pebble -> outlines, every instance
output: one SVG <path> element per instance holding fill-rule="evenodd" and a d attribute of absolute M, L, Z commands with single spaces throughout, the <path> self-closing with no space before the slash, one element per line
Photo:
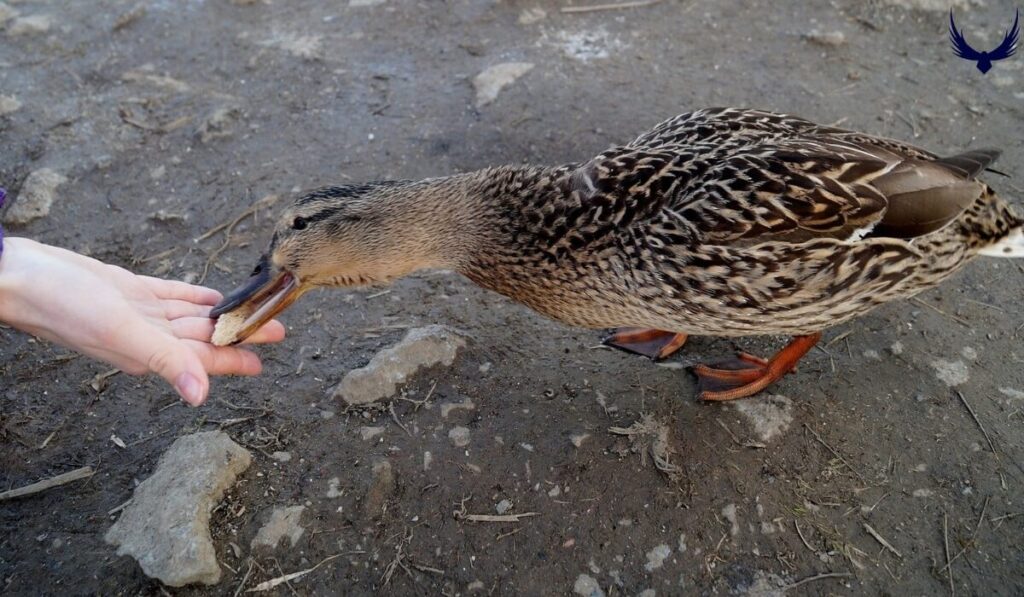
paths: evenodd
<path fill-rule="evenodd" d="M 931 365 L 936 371 L 936 377 L 950 387 L 954 387 L 966 383 L 969 379 L 969 371 L 967 366 L 962 360 L 950 361 L 940 359 L 932 362 Z"/>
<path fill-rule="evenodd" d="M 739 533 L 739 527 L 737 519 L 737 508 L 735 504 L 728 504 L 721 509 L 722 516 L 730 523 L 730 535 L 734 537 Z"/>
<path fill-rule="evenodd" d="M 524 25 L 531 25 L 541 21 L 547 17 L 547 13 L 543 8 L 537 7 L 523 9 L 520 13 L 518 19 L 519 24 Z"/>
<path fill-rule="evenodd" d="M 455 426 L 448 433 L 448 437 L 455 446 L 460 447 L 464 447 L 470 443 L 470 431 L 468 428 L 461 426 Z"/>
<path fill-rule="evenodd" d="M 605 594 L 596 579 L 586 574 L 580 574 L 574 584 L 573 590 L 578 595 L 585 597 L 605 597 Z"/>
<path fill-rule="evenodd" d="M 470 411 L 475 410 L 475 405 L 470 398 L 466 397 L 462 402 L 456 403 L 451 402 L 442 404 L 440 408 L 441 417 L 447 419 L 450 413 L 455 410 L 465 410 Z"/>
<path fill-rule="evenodd" d="M 497 503 L 495 507 L 496 512 L 500 515 L 504 515 L 512 509 L 513 503 L 508 499 L 504 499 Z"/>
<path fill-rule="evenodd" d="M 863 357 L 870 360 L 881 361 L 881 356 L 879 352 L 875 350 L 871 349 L 863 350 Z"/>
<path fill-rule="evenodd" d="M 350 371 L 332 391 L 332 397 L 343 399 L 349 405 L 369 404 L 393 396 L 397 391 L 398 387 L 421 369 L 438 365 L 451 366 L 460 350 L 466 346 L 466 340 L 450 328 L 438 324 L 410 330 L 399 343 L 376 354 L 366 366 Z"/>
<path fill-rule="evenodd" d="M 840 31 L 832 31 L 826 32 L 812 31 L 805 36 L 807 40 L 822 46 L 831 47 L 838 47 L 846 44 L 846 40 L 845 34 Z"/>
<path fill-rule="evenodd" d="M 5 217 L 6 223 L 22 225 L 48 215 L 56 198 L 56 190 L 68 180 L 65 176 L 50 168 L 43 168 L 34 171 L 28 175 L 23 184 L 17 199 L 8 210 Z"/>
<path fill-rule="evenodd" d="M 282 539 L 289 538 L 290 547 L 294 547 L 303 534 L 305 529 L 300 525 L 301 516 L 305 509 L 303 505 L 286 507 L 278 507 L 273 510 L 268 521 L 258 531 L 251 543 L 251 548 L 263 547 L 276 548 Z"/>
<path fill-rule="evenodd" d="M 920 488 L 913 491 L 912 496 L 918 498 L 927 498 L 933 496 L 934 492 L 932 490 L 924 488 Z"/>
<path fill-rule="evenodd" d="M 369 518 L 376 518 L 382 514 L 384 504 L 393 493 L 396 487 L 395 477 L 391 463 L 385 459 L 379 459 L 372 466 L 372 478 L 363 503 L 364 514 Z"/>
<path fill-rule="evenodd" d="M 755 434 L 763 442 L 767 442 L 787 431 L 793 420 L 792 411 L 792 401 L 787 397 L 780 395 L 770 395 L 756 400 L 743 400 L 733 403 L 735 410 L 746 418 L 753 428 Z"/>
<path fill-rule="evenodd" d="M 644 567 L 647 572 L 651 572 L 663 566 L 664 562 L 672 553 L 672 549 L 666 544 L 661 544 L 652 549 L 651 551 L 646 554 L 647 561 Z"/>
<path fill-rule="evenodd" d="M 15 97 L 11 95 L 0 95 L 0 116 L 4 116 L 19 110 L 22 106 L 21 102 Z"/>
<path fill-rule="evenodd" d="M 35 15 L 14 18 L 7 27 L 7 34 L 11 36 L 31 35 L 45 33 L 52 27 L 52 18 L 48 15 L 39 14 Z"/>
<path fill-rule="evenodd" d="M 904 345 L 899 341 L 895 341 L 890 347 L 890 352 L 894 355 L 902 355 L 905 349 Z"/>
<path fill-rule="evenodd" d="M 386 431 L 384 427 L 370 426 L 361 426 L 360 429 L 360 436 L 363 441 L 370 440 L 382 434 Z"/>
<path fill-rule="evenodd" d="M 586 440 L 590 437 L 590 433 L 581 433 L 570 436 L 570 440 L 573 446 L 577 448 L 577 449 L 581 447 L 585 440 Z"/>
<path fill-rule="evenodd" d="M 476 107 L 480 108 L 495 101 L 501 91 L 534 68 L 534 63 L 518 62 L 509 62 L 491 66 L 480 73 L 472 80 L 476 93 Z"/>
<path fill-rule="evenodd" d="M 271 458 L 277 461 L 282 463 L 290 461 L 292 457 L 290 453 L 285 451 L 276 451 L 271 454 Z"/>

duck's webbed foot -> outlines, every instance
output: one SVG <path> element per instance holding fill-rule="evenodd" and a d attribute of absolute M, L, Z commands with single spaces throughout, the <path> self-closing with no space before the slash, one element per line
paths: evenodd
<path fill-rule="evenodd" d="M 792 341 L 769 360 L 745 353 L 740 353 L 737 357 L 711 366 L 705 365 L 696 365 L 693 369 L 698 378 L 698 397 L 703 400 L 712 401 L 725 401 L 748 397 L 761 391 L 794 369 L 801 358 L 819 341 L 821 333 L 795 337 Z"/>
<path fill-rule="evenodd" d="M 685 343 L 688 337 L 686 334 L 676 333 L 653 329 L 631 328 L 619 328 L 601 342 L 606 345 L 629 352 L 642 355 L 657 361 L 666 358 L 680 349 Z"/>

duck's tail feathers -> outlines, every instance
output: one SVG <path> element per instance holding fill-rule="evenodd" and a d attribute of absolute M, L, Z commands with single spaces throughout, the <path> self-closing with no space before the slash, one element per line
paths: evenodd
<path fill-rule="evenodd" d="M 1024 258 L 1024 227 L 1016 227 L 1006 236 L 998 242 L 978 252 L 981 255 L 996 257 Z"/>

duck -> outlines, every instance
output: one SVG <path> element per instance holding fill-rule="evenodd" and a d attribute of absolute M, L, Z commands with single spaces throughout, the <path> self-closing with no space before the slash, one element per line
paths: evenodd
<path fill-rule="evenodd" d="M 902 141 L 819 124 L 794 116 L 755 109 L 708 108 L 671 117 L 626 145 L 614 146 L 586 161 L 555 166 L 507 165 L 422 180 L 394 180 L 324 187 L 298 194 L 276 222 L 269 245 L 249 278 L 211 311 L 211 318 L 233 317 L 237 325 L 227 343 L 240 342 L 312 288 L 382 285 L 424 269 L 451 269 L 479 285 L 569 326 L 613 330 L 605 344 L 659 360 L 675 353 L 690 336 L 736 337 L 782 335 L 792 340 L 769 359 L 743 352 L 717 362 L 694 365 L 699 400 L 724 401 L 753 396 L 786 376 L 827 331 L 889 302 L 908 298 L 939 284 L 979 256 L 1024 257 L 1024 220 L 989 185 L 979 179 L 1001 154 L 997 149 L 972 149 L 944 157 Z"/>

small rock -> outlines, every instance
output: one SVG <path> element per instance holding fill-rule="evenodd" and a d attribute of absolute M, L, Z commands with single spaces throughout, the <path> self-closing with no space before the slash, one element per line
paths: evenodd
<path fill-rule="evenodd" d="M 596 579 L 586 574 L 580 574 L 574 584 L 573 588 L 575 593 L 583 597 L 606 597 L 604 593 Z"/>
<path fill-rule="evenodd" d="M 380 352 L 364 367 L 350 371 L 332 391 L 332 397 L 343 399 L 347 404 L 355 405 L 367 404 L 393 396 L 399 386 L 420 369 L 437 365 L 449 366 L 453 363 L 459 350 L 466 345 L 465 340 L 450 328 L 438 324 L 410 330 L 401 342 Z"/>
<path fill-rule="evenodd" d="M 755 401 L 751 400 L 735 401 L 734 406 L 737 411 L 746 418 L 753 428 L 755 433 L 761 441 L 767 442 L 786 431 L 792 422 L 792 401 L 787 397 L 780 395 L 771 395 Z"/>
<path fill-rule="evenodd" d="M 163 164 L 150 170 L 149 175 L 152 180 L 160 180 L 165 176 L 166 172 L 166 168 Z"/>
<path fill-rule="evenodd" d="M 883 360 L 880 354 L 877 350 L 872 349 L 868 349 L 863 351 L 863 357 L 870 360 L 879 361 Z"/>
<path fill-rule="evenodd" d="M 831 47 L 838 47 L 844 45 L 846 42 L 845 34 L 840 31 L 821 32 L 817 31 L 812 31 L 806 35 L 806 39 L 811 42 L 822 46 Z"/>
<path fill-rule="evenodd" d="M 0 95 L 0 116 L 4 116 L 14 112 L 21 108 L 22 106 L 21 102 L 16 97 L 9 95 Z"/>
<path fill-rule="evenodd" d="M 49 31 L 52 24 L 52 20 L 50 15 L 34 15 L 14 18 L 7 28 L 8 35 L 14 36 L 40 34 Z"/>
<path fill-rule="evenodd" d="M 360 435 L 361 439 L 365 441 L 370 440 L 384 433 L 385 429 L 384 427 L 370 426 L 362 426 L 360 429 Z"/>
<path fill-rule="evenodd" d="M 158 579 L 166 585 L 176 587 L 198 582 L 210 585 L 218 583 L 222 575 L 209 529 L 210 512 L 237 478 L 251 463 L 251 454 L 219 430 L 194 434 L 178 438 L 161 457 L 154 473 L 135 488 L 131 501 L 105 536 L 106 542 L 118 546 L 118 555 L 130 555 L 138 561 L 146 575 Z"/>
<path fill-rule="evenodd" d="M 220 106 L 204 118 L 197 130 L 196 133 L 200 141 L 205 144 L 217 139 L 228 137 L 232 134 L 231 126 L 239 119 L 242 113 L 239 108 L 231 106 Z"/>
<path fill-rule="evenodd" d="M 473 79 L 473 84 L 476 91 L 476 107 L 480 108 L 494 101 L 503 88 L 511 84 L 534 68 L 534 64 L 522 62 L 499 63 L 486 69 Z"/>
<path fill-rule="evenodd" d="M 475 580 L 466 586 L 466 592 L 471 592 L 482 591 L 486 588 L 483 582 L 479 580 Z"/>
<path fill-rule="evenodd" d="M 646 554 L 647 561 L 644 567 L 647 572 L 651 572 L 656 569 L 661 568 L 665 560 L 672 554 L 672 550 L 667 544 L 661 544 L 652 549 L 651 551 Z"/>
<path fill-rule="evenodd" d="M 440 406 L 441 417 L 447 419 L 449 414 L 454 410 L 465 410 L 470 411 L 475 410 L 475 405 L 470 398 L 466 397 L 462 402 L 456 403 L 445 403 Z"/>
<path fill-rule="evenodd" d="M 305 35 L 287 32 L 279 32 L 270 38 L 260 42 L 259 45 L 270 47 L 274 47 L 285 51 L 296 57 L 308 60 L 316 60 L 321 58 L 321 48 L 323 40 L 321 35 Z"/>
<path fill-rule="evenodd" d="M 679 538 L 678 543 L 678 551 L 681 555 L 687 551 L 686 534 L 682 533 Z"/>
<path fill-rule="evenodd" d="M 67 178 L 61 174 L 49 168 L 42 168 L 29 174 L 23 184 L 17 199 L 9 209 L 6 215 L 6 223 L 22 225 L 48 215 L 55 199 L 58 187 L 67 182 Z"/>
<path fill-rule="evenodd" d="M 458 447 L 463 447 L 469 444 L 470 440 L 470 431 L 468 428 L 461 426 L 456 426 L 449 431 L 448 436 L 454 445 Z"/>
<path fill-rule="evenodd" d="M 739 533 L 739 527 L 737 519 L 737 508 L 735 504 L 728 504 L 722 508 L 721 513 L 724 518 L 730 523 L 730 535 L 734 537 Z"/>
<path fill-rule="evenodd" d="M 276 461 L 284 463 L 290 461 L 292 457 L 290 453 L 285 451 L 276 451 L 271 454 L 271 458 Z"/>
<path fill-rule="evenodd" d="M 386 3 L 386 0 L 349 0 L 349 7 L 367 7 L 380 5 Z"/>
<path fill-rule="evenodd" d="M 372 470 L 373 477 L 363 503 L 364 514 L 369 518 L 375 518 L 381 515 L 384 504 L 394 491 L 396 484 L 391 462 L 383 458 L 373 463 Z"/>
<path fill-rule="evenodd" d="M 1000 387 L 998 391 L 1012 400 L 1024 400 L 1024 391 L 1018 390 L 1013 388 L 1005 387 Z"/>
<path fill-rule="evenodd" d="M 650 588 L 644 590 L 637 595 L 637 597 L 656 597 L 656 593 L 655 589 L 650 589 Z"/>
<path fill-rule="evenodd" d="M 548 496 L 553 498 L 557 497 L 561 495 L 561 490 L 560 486 L 556 485 L 550 489 L 547 493 Z"/>
<path fill-rule="evenodd" d="M 934 493 L 931 489 L 921 488 L 913 491 L 912 493 L 913 497 L 920 498 L 926 498 L 931 497 Z"/>
<path fill-rule="evenodd" d="M 570 436 L 570 440 L 574 447 L 580 448 L 586 439 L 590 437 L 590 433 L 581 433 Z"/>
<path fill-rule="evenodd" d="M 548 13 L 543 8 L 537 7 L 523 9 L 520 13 L 518 19 L 519 24 L 524 25 L 531 25 L 545 19 Z"/>
<path fill-rule="evenodd" d="M 11 7 L 6 3 L 0 1 L 0 25 L 2 25 L 11 19 L 18 15 L 18 11 Z"/>
<path fill-rule="evenodd" d="M 972 361 L 976 361 L 979 355 L 976 350 L 972 347 L 968 346 L 964 346 L 961 350 L 961 354 L 964 358 Z"/>
<path fill-rule="evenodd" d="M 328 485 L 328 490 L 325 497 L 332 499 L 344 496 L 344 490 L 339 490 L 340 480 L 338 477 L 334 477 L 329 480 Z"/>
<path fill-rule="evenodd" d="M 502 499 L 495 507 L 496 511 L 498 515 L 503 515 L 510 511 L 513 507 L 513 503 L 508 499 Z"/>
<path fill-rule="evenodd" d="M 430 451 L 425 451 L 423 454 L 423 470 L 425 471 L 429 470 L 433 460 L 432 455 Z"/>
<path fill-rule="evenodd" d="M 303 534 L 305 529 L 300 525 L 300 520 L 305 507 L 299 505 L 288 507 L 279 507 L 274 509 L 269 519 L 259 530 L 256 536 L 251 543 L 251 548 L 263 547 L 276 548 L 281 540 L 285 538 L 289 538 L 291 547 L 294 547 Z"/>
<path fill-rule="evenodd" d="M 890 347 L 890 352 L 894 355 L 902 355 L 905 349 L 904 345 L 899 341 L 895 341 Z"/>
<path fill-rule="evenodd" d="M 945 383 L 948 387 L 954 387 L 966 383 L 969 379 L 969 371 L 967 365 L 962 361 L 948 361 L 940 359 L 932 362 L 931 365 L 935 369 L 937 378 Z"/>

